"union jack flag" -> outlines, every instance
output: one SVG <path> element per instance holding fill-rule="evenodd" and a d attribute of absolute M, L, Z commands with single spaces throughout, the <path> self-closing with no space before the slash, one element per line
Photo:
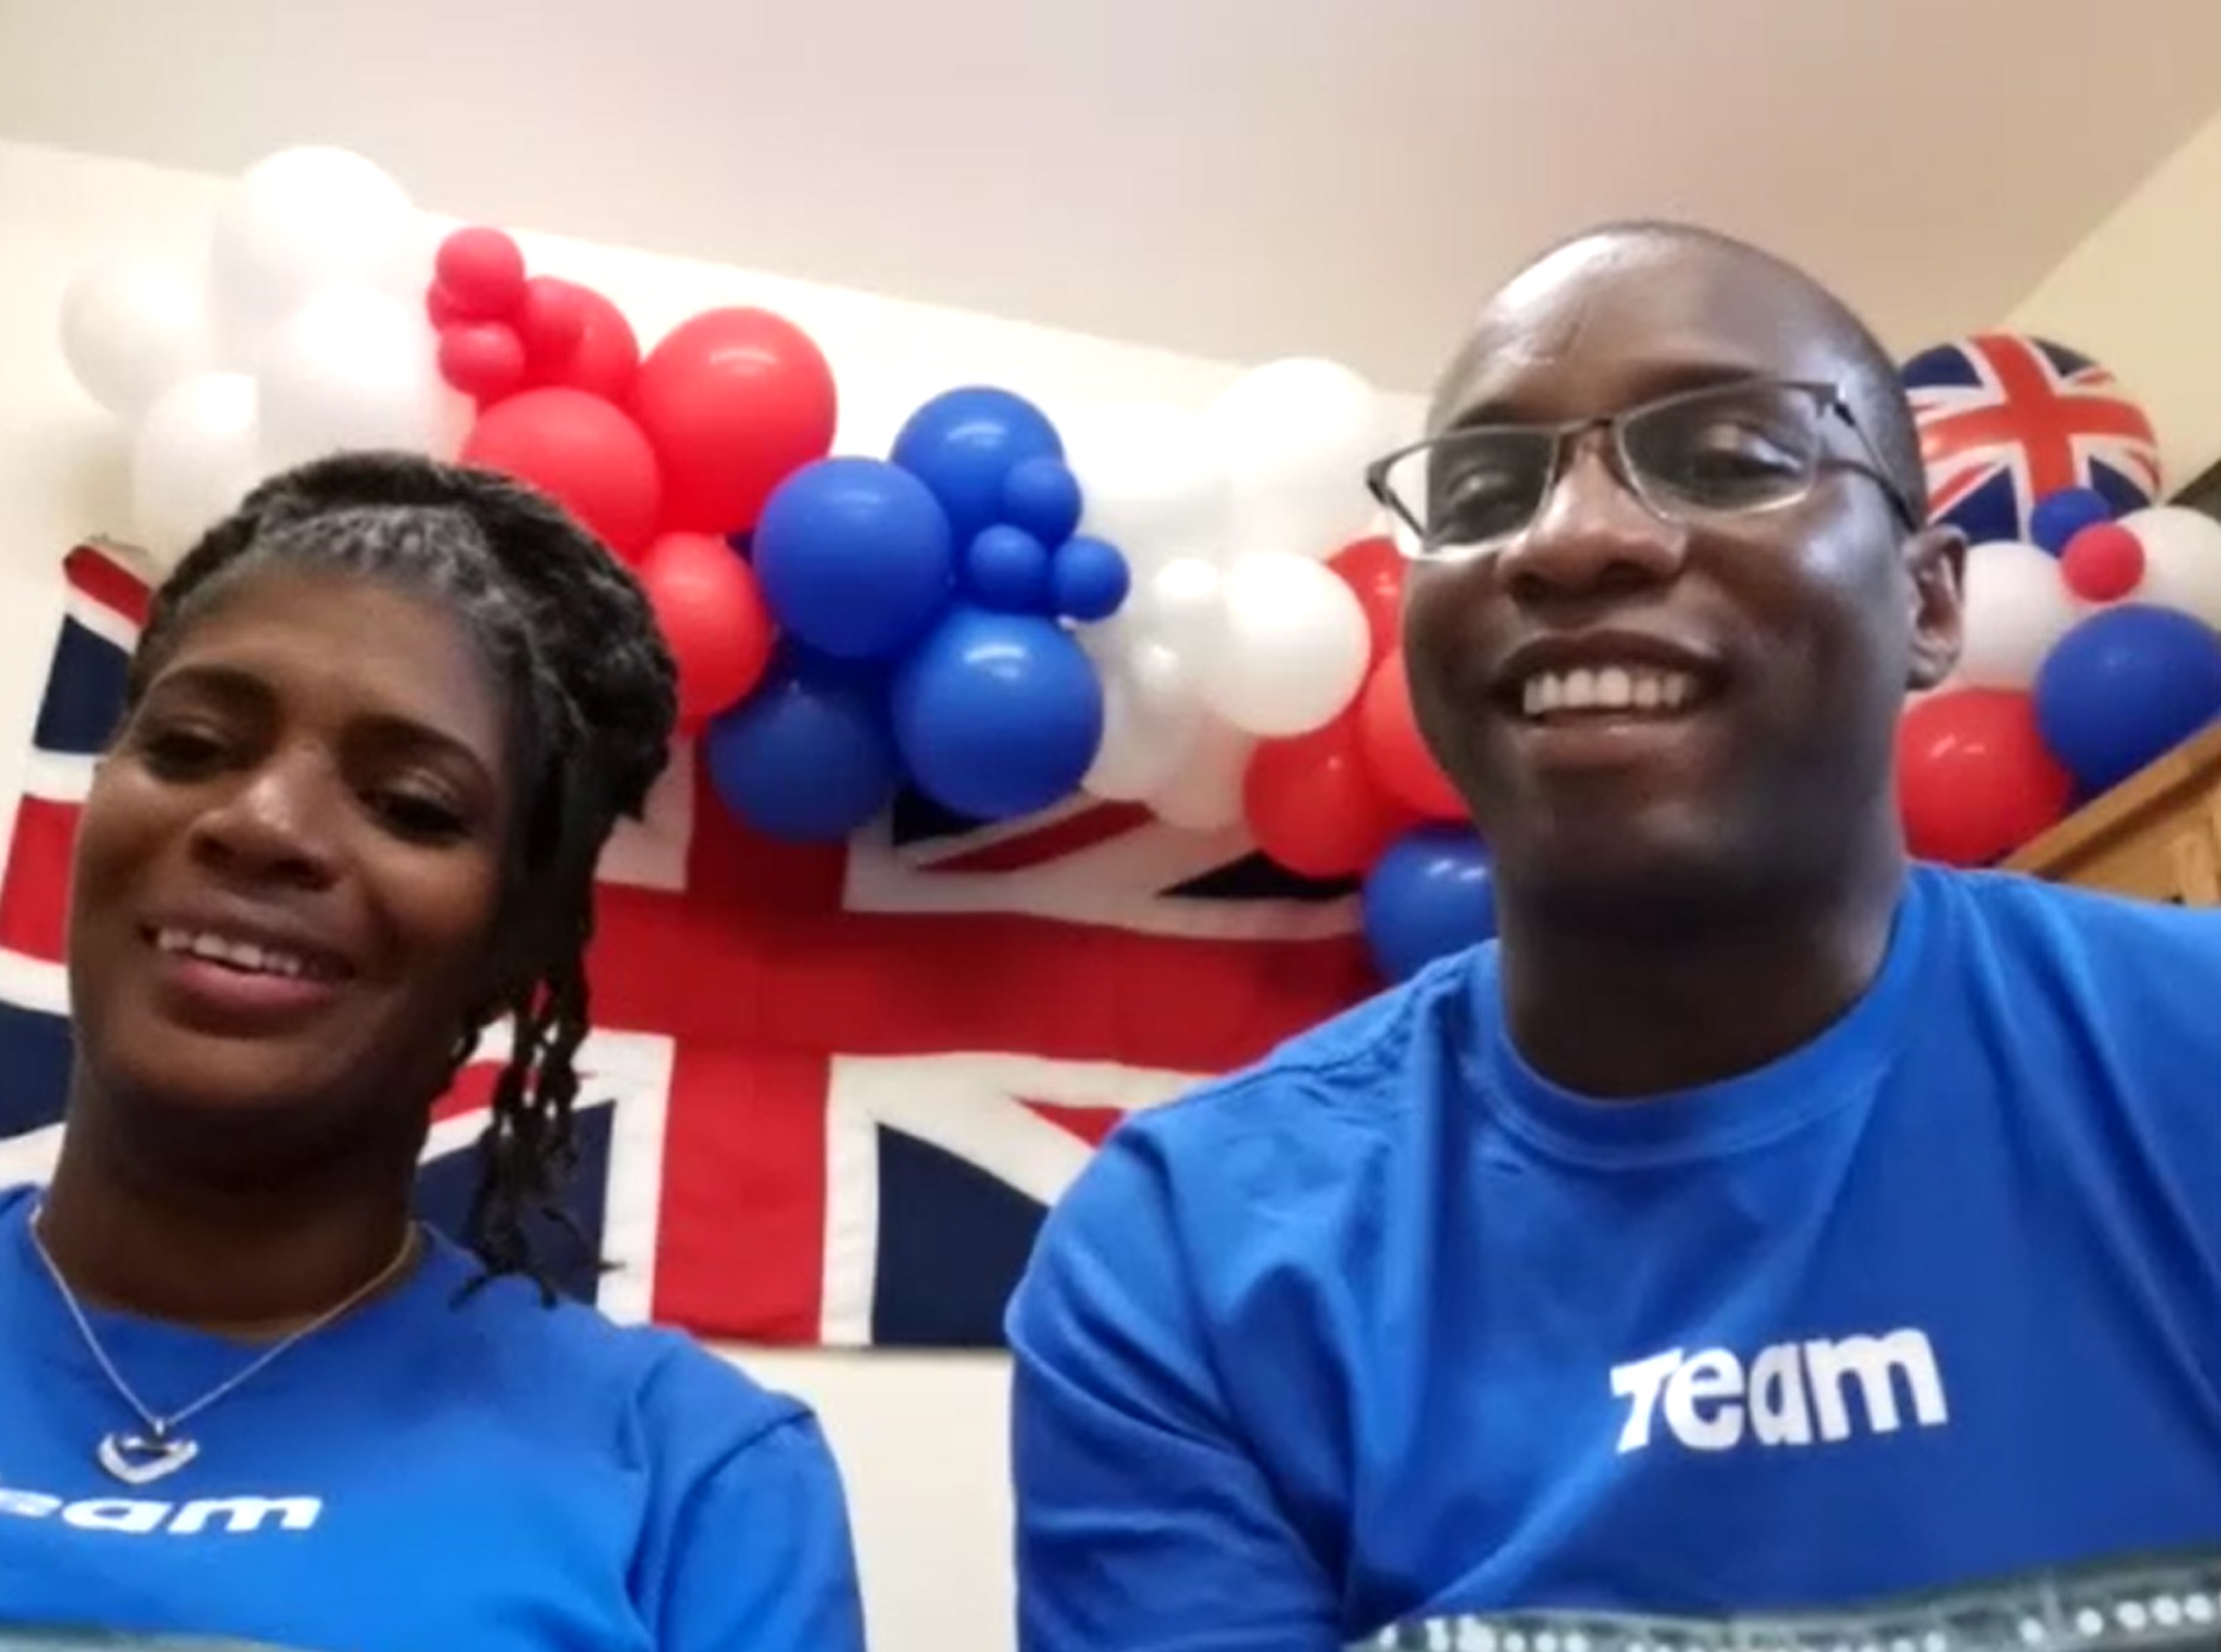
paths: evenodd
<path fill-rule="evenodd" d="M 2119 515 L 2152 504 L 2161 486 L 2158 445 L 2149 420 L 2105 367 L 2058 344 L 2020 335 L 1996 333 L 1976 335 L 1916 354 L 1900 371 L 1918 421 L 1934 517 L 1963 530 L 1976 543 L 2028 538 L 2033 508 L 2049 494 L 2080 485 L 2096 489 Z"/>
<path fill-rule="evenodd" d="M 710 1336 L 769 1344 L 985 1346 L 1000 1342 L 1000 1314 L 1044 1212 L 1118 1118 L 1245 1061 L 1372 991 L 1352 890 L 1292 880 L 1261 860 L 1240 835 L 1175 833 L 1133 808 L 1080 802 L 1035 819 L 983 828 L 906 799 L 882 825 L 844 846 L 783 846 L 752 834 L 723 809 L 682 751 L 641 822 L 623 825 L 603 860 L 591 977 L 596 1028 L 582 1052 L 581 1168 L 572 1210 L 606 1273 L 584 1251 L 566 1286 L 621 1320 L 653 1320 Z M 112 730 L 149 589 L 125 555 L 88 544 L 66 559 L 66 598 L 0 880 L 0 1185 L 44 1180 L 58 1145 L 70 1054 L 63 956 L 70 846 L 95 757 Z M 474 1145 L 504 1047 L 498 1029 L 436 1110 L 418 1185 L 420 1210 L 452 1232 L 472 1187 Z"/>

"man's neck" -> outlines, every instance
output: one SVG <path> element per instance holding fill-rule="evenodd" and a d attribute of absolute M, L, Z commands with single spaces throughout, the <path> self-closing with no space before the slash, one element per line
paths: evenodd
<path fill-rule="evenodd" d="M 1800 901 L 1771 901 L 1750 913 L 1689 914 L 1673 924 L 1642 922 L 1636 914 L 1574 922 L 1500 901 L 1505 999 L 1511 1036 L 1524 1060 L 1547 1079 L 1581 1095 L 1636 1101 L 1749 1073 L 1799 1048 L 1836 1021 L 1869 986 L 1881 966 L 1907 869 L 1903 854 L 1894 849 L 1837 886 Z"/>
<path fill-rule="evenodd" d="M 116 1160 L 96 1128 L 67 1132 L 57 1171 L 41 1205 L 38 1236 L 73 1293 L 84 1305 L 118 1310 L 251 1340 L 278 1337 L 310 1323 L 388 1269 L 396 1279 L 407 1270 L 393 1266 L 410 1240 L 408 1186 L 377 1186 L 360 1176 L 276 1191 L 213 1186 Z"/>

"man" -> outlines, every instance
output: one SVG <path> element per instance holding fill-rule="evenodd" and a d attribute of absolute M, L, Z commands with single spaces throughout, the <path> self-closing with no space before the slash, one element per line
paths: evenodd
<path fill-rule="evenodd" d="M 1437 391 L 1426 444 L 1375 469 L 1414 554 L 1404 635 L 1421 726 L 1494 854 L 1500 941 L 1442 964 L 1241 1073 L 1125 1124 L 1053 1216 L 1011 1313 L 1022 1642 L 1026 1652 L 1321 1652 L 1348 1643 L 1567 1652 L 1739 1633 L 1755 1644 L 1928 1645 L 1943 1619 L 1890 1605 L 1914 1593 L 1964 1591 L 1957 1645 L 2041 1643 L 2068 1589 L 2161 1588 L 2155 1555 L 2221 1562 L 2221 917 L 1908 863 L 1893 801 L 1893 731 L 1905 692 L 1941 680 L 1959 647 L 1961 543 L 1927 524 L 1918 442 L 1890 360 L 1842 303 L 1779 260 L 1704 231 L 1644 224 L 1598 230 L 1544 255 L 1497 295 Z M 2213 1578 L 2133 1609 L 2194 1636 Z"/>

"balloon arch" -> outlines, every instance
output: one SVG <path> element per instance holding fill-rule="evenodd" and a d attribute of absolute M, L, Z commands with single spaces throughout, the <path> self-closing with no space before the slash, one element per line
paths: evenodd
<path fill-rule="evenodd" d="M 1396 635 L 1404 565 L 1356 479 L 1393 438 L 1386 399 L 1353 370 L 1328 360 L 1283 360 L 1244 374 L 1204 411 L 1145 403 L 1050 410 L 1000 385 L 952 387 L 914 409 L 885 455 L 834 454 L 839 389 L 820 345 L 785 317 L 750 306 L 704 310 L 645 346 L 616 303 L 528 261 L 512 236 L 488 226 L 440 233 L 376 165 L 344 151 L 303 147 L 249 168 L 214 219 L 204 267 L 191 275 L 116 260 L 82 271 L 63 300 L 60 342 L 78 382 L 129 432 L 133 541 L 166 562 L 266 475 L 340 447 L 396 447 L 503 470 L 559 498 L 641 574 L 680 666 L 682 711 L 723 803 L 761 832 L 791 840 L 841 840 L 879 817 L 906 785 L 959 815 L 989 821 L 1037 813 L 1081 795 L 1142 804 L 1175 829 L 1246 829 L 1265 855 L 1299 875 L 1360 881 L 1376 961 L 1392 978 L 1492 928 L 1486 857 L 1416 729 Z M 1939 516 L 1968 534 L 1967 656 L 1949 685 L 1909 705 L 1899 737 L 1900 804 L 1917 852 L 1964 865 L 1994 860 L 2221 713 L 2221 524 L 2160 499 L 2158 447 L 2148 419 L 2101 366 L 2046 341 L 1993 332 L 1924 351 L 1905 365 Z"/>

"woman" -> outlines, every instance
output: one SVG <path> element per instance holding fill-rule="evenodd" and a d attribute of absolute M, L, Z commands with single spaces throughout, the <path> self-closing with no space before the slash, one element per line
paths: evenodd
<path fill-rule="evenodd" d="M 812 1417 L 673 1333 L 618 1328 L 547 1286 L 566 1259 L 543 1254 L 569 1164 L 595 863 L 617 817 L 638 812 L 663 763 L 675 710 L 673 665 L 632 578 L 556 508 L 499 479 L 397 455 L 347 455 L 268 482 L 188 555 L 160 593 L 133 661 L 125 719 L 86 798 L 76 852 L 67 956 L 78 1060 L 52 1186 L 0 1194 L 0 1622 L 231 1637 L 320 1652 L 559 1652 L 559 1649 L 847 1652 L 863 1638 L 841 1487 Z M 515 1050 L 497 1084 L 466 1249 L 411 1222 L 412 1178 L 433 1105 L 489 1023 L 508 1018 Z"/>

